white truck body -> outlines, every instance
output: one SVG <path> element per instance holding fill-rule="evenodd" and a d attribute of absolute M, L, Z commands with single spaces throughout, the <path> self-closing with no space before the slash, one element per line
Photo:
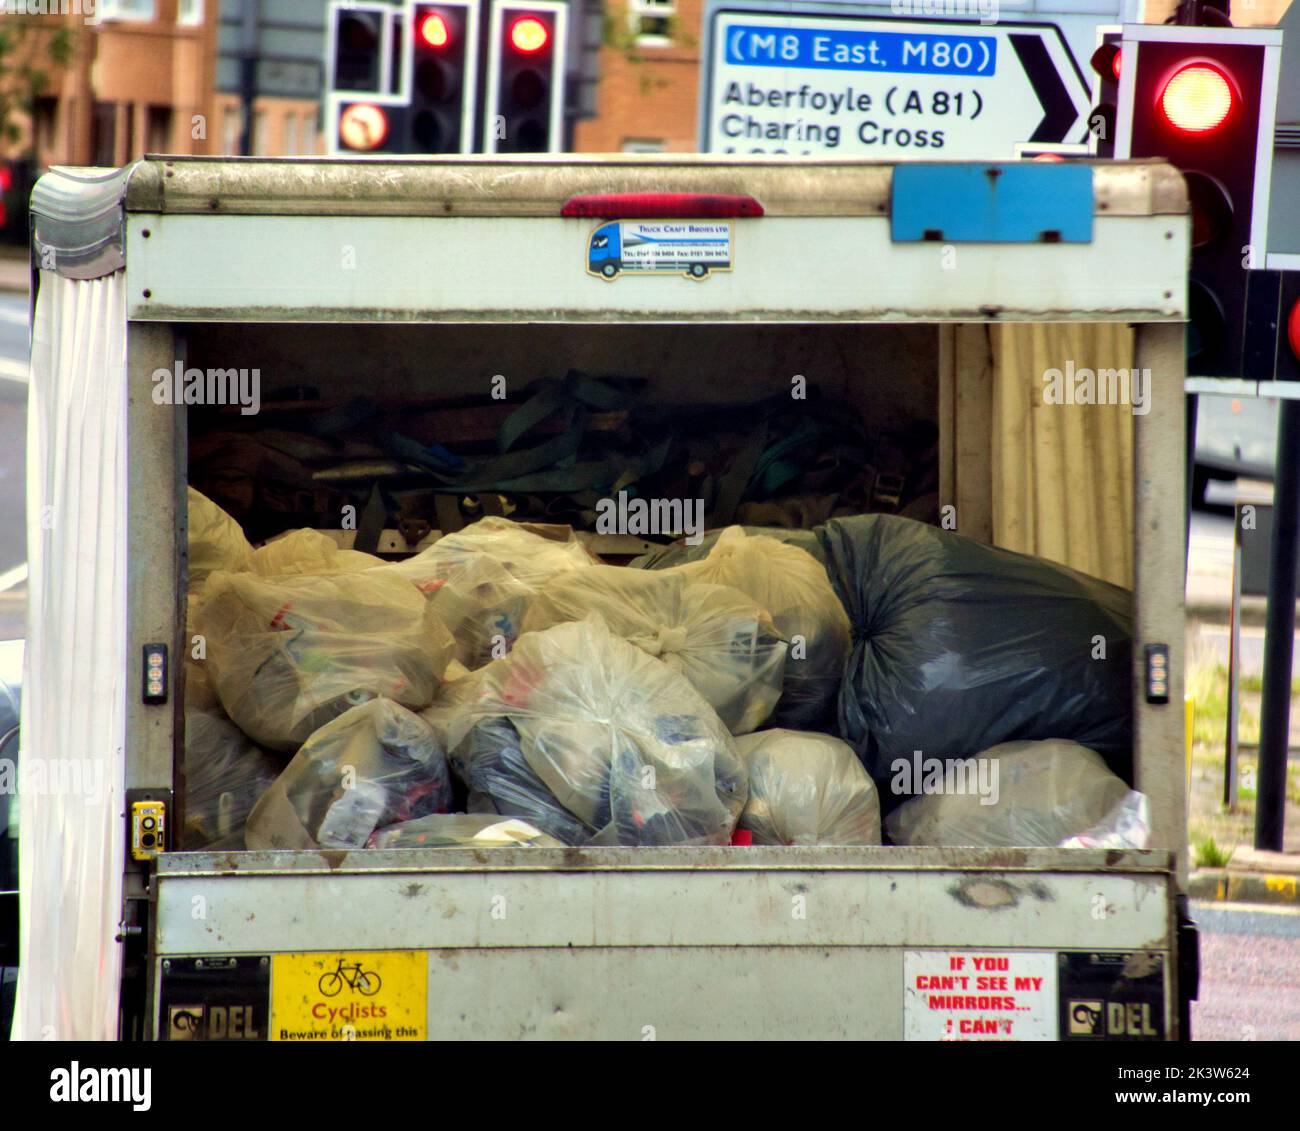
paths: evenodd
<path fill-rule="evenodd" d="M 1098 163 L 1092 169 L 1091 238 L 1085 242 L 960 242 L 958 271 L 944 269 L 937 245 L 891 238 L 892 166 L 853 161 L 567 157 L 376 162 L 147 158 L 119 174 L 52 171 L 35 197 L 39 291 L 33 369 L 33 649 L 29 651 L 22 756 L 93 758 L 107 783 L 104 803 L 23 796 L 23 964 L 15 1032 L 20 1036 L 266 1039 L 847 1037 L 893 1039 L 1179 1037 L 1188 978 L 1178 912 L 1186 843 L 1182 690 L 1183 329 L 1188 229 L 1183 181 L 1163 164 Z M 161 800 L 175 828 L 183 816 L 181 662 L 171 664 L 165 703 L 142 697 L 142 647 L 166 641 L 177 659 L 186 651 L 186 405 L 158 405 L 151 374 L 176 366 L 261 366 L 264 383 L 311 382 L 343 393 L 428 382 L 444 390 L 493 373 L 633 372 L 651 377 L 665 401 L 759 399 L 806 371 L 880 414 L 916 405 L 941 426 L 941 481 L 949 485 L 971 455 L 952 441 L 955 406 L 972 361 L 963 327 L 998 321 L 1132 323 L 1138 359 L 1156 381 L 1148 413 L 1133 416 L 1134 724 L 1136 783 L 1152 804 L 1151 849 L 743 848 L 166 852 L 140 863 L 125 850 L 130 803 Z M 574 196 L 645 192 L 752 195 L 764 215 L 734 220 L 734 269 L 703 277 L 593 277 L 587 258 L 596 220 L 559 215 Z M 364 966 L 383 976 L 373 1001 L 312 997 L 340 971 Z M 1169 647 L 1170 704 L 1148 702 L 1141 658 L 1148 642 Z M 1132 1001 L 1109 1000 L 1094 986 L 1107 968 L 1136 987 Z"/>

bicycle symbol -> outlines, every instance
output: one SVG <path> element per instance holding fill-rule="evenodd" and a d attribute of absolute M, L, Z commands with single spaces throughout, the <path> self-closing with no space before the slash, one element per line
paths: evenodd
<path fill-rule="evenodd" d="M 365 996 L 373 996 L 379 991 L 381 984 L 380 976 L 376 972 L 364 970 L 359 963 L 347 965 L 340 956 L 336 969 L 323 974 L 319 980 L 318 989 L 324 997 L 331 997 L 338 995 L 345 984 L 351 989 Z"/>

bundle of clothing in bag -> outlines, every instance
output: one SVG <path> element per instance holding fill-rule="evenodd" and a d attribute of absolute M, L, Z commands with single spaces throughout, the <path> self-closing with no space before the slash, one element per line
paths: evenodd
<path fill-rule="evenodd" d="M 1145 798 L 1131 790 L 1131 600 L 1127 592 L 1050 562 L 991 547 L 917 521 L 888 514 L 835 518 L 807 532 L 727 526 L 695 544 L 666 547 L 623 567 L 599 563 L 570 530 L 486 517 L 398 563 L 346 549 L 316 530 L 295 531 L 254 549 L 222 509 L 191 489 L 189 628 L 203 647 L 186 659 L 186 847 L 331 848 L 778 845 L 879 845 L 883 835 L 896 844 L 1057 844 L 1141 847 L 1148 837 Z M 955 794 L 942 787 L 953 767 L 985 789 Z M 939 765 L 941 789 L 928 788 L 927 765 Z"/>

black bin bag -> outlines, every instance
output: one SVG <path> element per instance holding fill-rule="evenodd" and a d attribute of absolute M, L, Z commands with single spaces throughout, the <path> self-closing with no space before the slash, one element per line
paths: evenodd
<path fill-rule="evenodd" d="M 1057 564 L 982 543 L 911 519 L 884 514 L 832 519 L 817 529 L 835 585 L 850 615 L 853 641 L 838 701 L 838 726 L 878 783 L 892 777 L 895 759 L 968 757 L 997 744 L 1013 740 L 1068 739 L 1100 752 L 1115 773 L 1132 782 L 1131 670 L 1132 598 L 1128 591 Z M 882 800 L 887 808 L 893 794 L 882 788 Z"/>

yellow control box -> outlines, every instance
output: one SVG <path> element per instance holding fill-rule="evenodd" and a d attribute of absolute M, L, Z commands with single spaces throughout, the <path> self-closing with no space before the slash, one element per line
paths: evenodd
<path fill-rule="evenodd" d="M 132 803 L 131 854 L 134 859 L 140 861 L 152 859 L 165 848 L 165 804 L 161 801 L 138 801 Z"/>

